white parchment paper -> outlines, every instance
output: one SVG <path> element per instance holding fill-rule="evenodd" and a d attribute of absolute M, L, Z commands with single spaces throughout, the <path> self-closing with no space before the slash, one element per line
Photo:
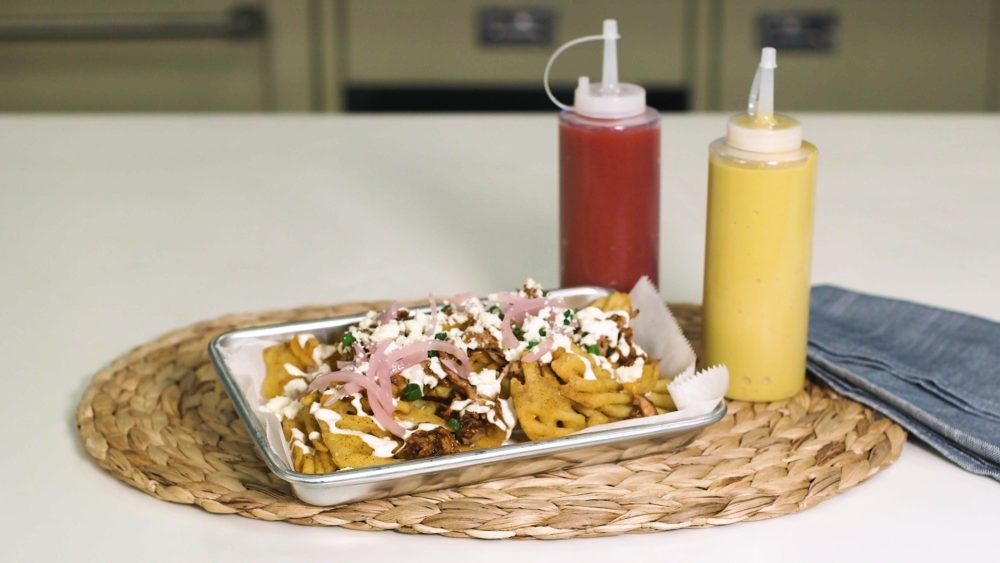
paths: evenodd
<path fill-rule="evenodd" d="M 642 277 L 630 292 L 633 308 L 640 311 L 631 324 L 635 341 L 644 349 L 648 356 L 660 358 L 660 374 L 672 380 L 668 387 L 671 397 L 679 410 L 655 416 L 626 420 L 587 428 L 579 432 L 588 432 L 686 419 L 709 413 L 722 401 L 728 388 L 729 376 L 726 366 L 715 366 L 699 372 L 695 370 L 696 355 L 672 313 L 663 301 L 657 289 L 648 278 Z"/>

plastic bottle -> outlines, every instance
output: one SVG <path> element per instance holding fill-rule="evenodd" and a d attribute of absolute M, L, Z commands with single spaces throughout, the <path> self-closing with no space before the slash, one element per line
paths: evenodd
<path fill-rule="evenodd" d="M 646 106 L 644 89 L 636 85 L 618 82 L 617 49 L 618 32 L 616 20 L 603 20 L 603 34 L 578 38 L 561 46 L 550 58 L 544 74 L 545 89 L 551 100 L 563 110 L 559 117 L 560 183 L 560 277 L 562 286 L 597 285 L 628 291 L 641 276 L 647 276 L 656 284 L 658 280 L 659 233 L 660 116 L 657 111 Z M 604 41 L 603 73 L 601 83 L 591 84 L 588 77 L 579 77 L 572 107 L 562 103 L 551 93 L 547 79 L 554 59 L 566 48 L 587 41 Z"/>
<path fill-rule="evenodd" d="M 747 113 L 731 117 L 728 123 L 727 136 L 710 144 L 704 296 L 704 343 L 706 364 L 726 363 L 731 376 L 728 398 L 750 401 L 774 401 L 792 396 L 804 387 L 808 319 L 817 149 L 803 140 L 801 124 L 789 117 L 774 114 L 774 72 L 777 57 L 774 48 L 764 48 L 751 91 Z"/>

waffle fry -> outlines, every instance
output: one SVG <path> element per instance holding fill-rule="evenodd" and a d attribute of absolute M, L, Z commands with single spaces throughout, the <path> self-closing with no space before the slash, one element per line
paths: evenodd
<path fill-rule="evenodd" d="M 546 374 L 536 362 L 522 362 L 521 366 L 524 374 L 524 382 L 515 380 L 511 384 L 511 394 L 516 415 L 523 431 L 530 439 L 535 440 L 564 436 L 586 427 L 586 418 L 574 410 L 571 402 L 560 393 L 558 381 L 546 366 Z"/>
<path fill-rule="evenodd" d="M 645 363 L 642 369 L 642 376 L 637 381 L 623 383 L 623 388 L 628 392 L 634 395 L 644 395 L 652 391 L 661 378 L 659 370 L 659 364 L 655 363 Z"/>
<path fill-rule="evenodd" d="M 595 300 L 590 306 L 598 308 L 605 312 L 612 311 L 624 311 L 628 312 L 630 316 L 634 316 L 631 300 L 630 296 L 626 293 L 620 292 L 616 292 L 612 294 Z"/>
<path fill-rule="evenodd" d="M 265 398 L 269 399 L 283 394 L 285 385 L 294 378 L 288 371 L 286 365 L 294 366 L 298 370 L 302 371 L 308 368 L 308 364 L 301 359 L 292 349 L 292 343 L 298 341 L 293 338 L 292 340 L 266 348 L 263 353 L 266 366 L 266 375 L 263 383 L 262 392 Z"/>
<path fill-rule="evenodd" d="M 655 405 L 660 412 L 671 412 L 677 410 L 672 398 L 669 393 L 668 388 L 669 381 L 662 379 L 656 382 L 652 390 L 645 395 L 648 400 Z"/>

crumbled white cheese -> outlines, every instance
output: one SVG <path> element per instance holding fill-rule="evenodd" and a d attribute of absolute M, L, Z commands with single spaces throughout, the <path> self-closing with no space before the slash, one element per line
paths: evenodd
<path fill-rule="evenodd" d="M 365 316 L 359 323 L 359 328 L 363 329 L 367 329 L 372 327 L 376 325 L 377 319 L 380 314 L 378 311 L 371 310 L 367 312 Z"/>
<path fill-rule="evenodd" d="M 526 341 L 533 341 L 537 342 L 544 338 L 547 334 L 550 334 L 552 329 L 548 321 L 546 320 L 551 310 L 550 308 L 543 308 L 537 316 L 527 316 L 521 328 L 523 334 L 522 338 Z"/>
<path fill-rule="evenodd" d="M 630 383 L 639 380 L 642 376 L 643 372 L 644 362 L 642 358 L 637 358 L 633 365 L 629 366 L 621 366 L 615 370 L 615 379 L 622 383 Z"/>
<path fill-rule="evenodd" d="M 430 358 L 430 369 L 439 379 L 443 380 L 447 378 L 447 375 L 442 366 L 438 357 Z"/>
<path fill-rule="evenodd" d="M 261 409 L 266 412 L 276 415 L 280 419 L 284 418 L 291 419 L 296 417 L 302 406 L 301 403 L 285 396 L 280 395 L 274 397 L 267 402 Z"/>
<path fill-rule="evenodd" d="M 388 340 L 394 340 L 400 336 L 400 324 L 395 321 L 390 321 L 375 328 L 371 336 L 372 340 L 376 342 L 382 342 Z"/>
<path fill-rule="evenodd" d="M 399 373 L 410 383 L 416 384 L 420 386 L 421 390 L 435 388 L 439 382 L 439 379 L 433 375 L 427 374 L 421 364 L 415 364 Z"/>
<path fill-rule="evenodd" d="M 494 398 L 499 394 L 501 387 L 500 381 L 496 370 L 488 368 L 476 373 L 470 373 L 468 379 L 471 384 L 475 386 L 478 395 L 490 398 Z"/>

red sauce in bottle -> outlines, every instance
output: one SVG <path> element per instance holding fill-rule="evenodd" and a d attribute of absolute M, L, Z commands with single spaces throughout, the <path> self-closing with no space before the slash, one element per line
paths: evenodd
<path fill-rule="evenodd" d="M 560 113 L 560 194 L 561 286 L 596 285 L 627 291 L 645 274 L 658 286 L 660 161 L 660 115 L 655 109 L 647 108 L 644 114 L 622 119 L 594 119 L 567 110 Z"/>

